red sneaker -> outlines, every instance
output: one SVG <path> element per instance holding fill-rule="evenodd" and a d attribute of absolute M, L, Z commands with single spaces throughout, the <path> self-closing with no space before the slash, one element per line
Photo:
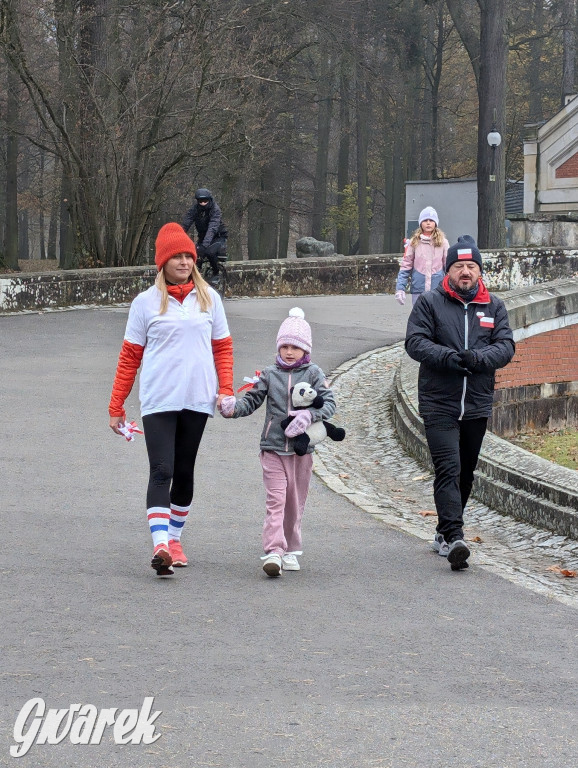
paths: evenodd
<path fill-rule="evenodd" d="M 173 562 L 168 548 L 166 544 L 161 543 L 154 548 L 153 557 L 151 561 L 151 567 L 156 570 L 157 576 L 163 576 L 174 575 L 174 571 L 171 567 Z"/>
<path fill-rule="evenodd" d="M 186 567 L 188 564 L 188 560 L 186 556 L 183 551 L 180 541 L 172 539 L 168 543 L 170 555 L 172 559 L 172 565 L 176 567 Z"/>

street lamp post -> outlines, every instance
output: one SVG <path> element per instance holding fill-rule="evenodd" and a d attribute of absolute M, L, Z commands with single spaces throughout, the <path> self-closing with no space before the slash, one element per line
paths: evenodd
<path fill-rule="evenodd" d="M 491 162 L 491 170 L 489 178 L 489 182 L 496 182 L 495 171 L 495 155 L 496 149 L 501 143 L 502 138 L 500 133 L 497 130 L 494 123 L 491 130 L 487 136 L 487 141 L 489 145 L 492 149 Z"/>

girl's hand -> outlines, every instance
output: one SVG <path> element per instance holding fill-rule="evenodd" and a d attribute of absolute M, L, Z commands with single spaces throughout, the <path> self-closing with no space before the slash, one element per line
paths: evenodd
<path fill-rule="evenodd" d="M 406 298 L 406 294 L 404 290 L 399 290 L 395 292 L 395 297 L 399 304 L 403 306 L 405 303 Z"/>
<path fill-rule="evenodd" d="M 123 436 L 121 431 L 119 430 L 119 426 L 124 426 L 124 417 L 111 416 L 109 421 L 109 425 L 112 430 L 118 435 Z"/>
<path fill-rule="evenodd" d="M 217 402 L 217 406 L 222 416 L 226 418 L 231 418 L 234 413 L 236 402 L 237 402 L 235 396 L 229 395 L 227 396 L 223 395 L 218 397 Z"/>
<path fill-rule="evenodd" d="M 310 425 L 312 420 L 312 413 L 308 410 L 300 410 L 285 430 L 285 435 L 290 438 L 293 438 L 305 432 Z"/>

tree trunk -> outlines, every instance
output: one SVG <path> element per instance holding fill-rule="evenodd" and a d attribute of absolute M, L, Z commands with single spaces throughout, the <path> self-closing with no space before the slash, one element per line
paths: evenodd
<path fill-rule="evenodd" d="M 431 178 L 436 179 L 440 178 L 440 169 L 438 159 L 439 100 L 440 102 L 439 91 L 442 77 L 443 65 L 444 21 L 444 9 L 441 3 L 437 14 L 436 25 L 435 46 L 431 79 L 431 123 L 432 127 L 431 134 Z"/>
<path fill-rule="evenodd" d="M 51 188 L 52 190 L 50 205 L 50 219 L 48 231 L 47 254 L 47 259 L 58 259 L 57 247 L 58 229 L 59 210 L 58 177 L 58 163 L 55 161 L 52 174 L 53 180 Z"/>
<path fill-rule="evenodd" d="M 247 240 L 248 258 L 251 260 L 262 258 L 260 254 L 260 238 L 261 226 L 260 226 L 262 206 L 260 200 L 253 196 L 248 200 L 247 213 L 248 223 Z"/>
<path fill-rule="evenodd" d="M 330 70 L 331 64 L 329 58 L 323 57 L 319 81 L 321 95 L 318 106 L 317 148 L 314 187 L 312 218 L 312 236 L 317 239 L 322 239 L 322 230 L 326 212 L 328 160 L 330 127 L 332 108 L 332 94 Z"/>
<path fill-rule="evenodd" d="M 481 54 L 480 47 L 480 40 L 481 34 L 479 20 L 479 7 L 485 4 L 486 0 L 446 0 L 446 4 L 461 40 L 467 52 L 471 63 L 478 88 L 479 88 Z"/>
<path fill-rule="evenodd" d="M 237 155 L 224 175 L 221 184 L 221 196 L 223 219 L 228 230 L 228 236 L 227 251 L 229 260 L 242 260 L 241 232 L 244 210 L 242 187 L 242 174 L 244 163 L 241 155 Z"/>
<path fill-rule="evenodd" d="M 421 123 L 420 162 L 419 179 L 437 179 L 435 170 L 434 155 L 433 122 L 433 75 L 435 68 L 435 17 L 428 7 L 425 11 L 425 18 L 424 22 L 425 32 L 423 36 L 424 44 L 423 56 L 425 73 L 423 80 L 423 98 L 416 98 L 416 102 L 421 105 L 420 116 Z M 415 91 L 417 97 L 420 84 L 419 79 Z M 418 71 L 416 66 L 415 78 L 418 79 Z"/>
<path fill-rule="evenodd" d="M 363 254 L 369 254 L 369 232 L 368 185 L 367 155 L 368 147 L 369 112 L 368 105 L 367 87 L 360 65 L 357 69 L 356 108 L 357 167 L 358 195 L 358 212 L 359 246 L 356 253 Z"/>
<path fill-rule="evenodd" d="M 278 253 L 278 258 L 287 258 L 289 249 L 289 244 L 291 217 L 292 185 L 293 180 L 292 151 L 292 145 L 291 141 L 287 140 L 285 150 L 285 158 L 282 169 L 281 180 L 281 202 L 279 216 L 279 230 Z"/>
<path fill-rule="evenodd" d="M 508 46 L 506 12 L 507 14 L 506 0 L 485 0 L 481 4 L 480 70 L 479 93 L 478 146 L 477 164 L 478 172 L 478 243 L 480 248 L 500 248 L 505 246 L 505 163 L 504 142 L 494 150 L 488 145 L 487 137 L 493 126 L 503 138 L 505 134 L 505 92 Z"/>
<path fill-rule="evenodd" d="M 575 95 L 576 36 L 576 0 L 563 0 L 562 14 L 563 34 L 563 62 L 562 85 L 561 103 L 564 107 L 566 95 Z"/>
<path fill-rule="evenodd" d="M 63 167 L 62 172 L 60 188 L 59 221 L 59 266 L 63 269 L 74 269 L 77 265 L 77 261 L 75 253 L 75 244 L 73 220 L 72 185 L 69 173 L 67 169 Z"/>
<path fill-rule="evenodd" d="M 59 228 L 60 235 L 59 244 L 59 264 L 62 269 L 72 269 L 78 266 L 77 232 L 75 207 L 76 179 L 73 173 L 73 165 L 70 155 L 70 151 L 64 140 L 65 135 L 72 136 L 75 129 L 75 115 L 67 106 L 76 103 L 77 90 L 75 85 L 73 41 L 70 35 L 74 10 L 71 0 L 55 0 L 55 15 L 57 23 L 58 58 L 58 78 L 63 100 L 59 103 L 61 123 L 63 127 L 62 145 L 61 150 L 62 172 L 60 188 Z"/>
<path fill-rule="evenodd" d="M 387 144 L 384 156 L 384 171 L 385 181 L 384 196 L 385 224 L 383 242 L 383 253 L 399 253 L 402 249 L 402 243 L 405 232 L 405 211 L 403 159 L 404 151 L 404 137 L 399 129 L 394 126 L 390 133 L 391 139 Z"/>
<path fill-rule="evenodd" d="M 7 86 L 6 129 L 6 213 L 4 243 L 4 262 L 6 267 L 13 270 L 18 270 L 18 251 L 19 247 L 18 228 L 17 180 L 18 174 L 18 135 L 19 105 L 18 94 L 19 80 L 12 68 L 8 64 Z"/>
<path fill-rule="evenodd" d="M 543 41 L 538 34 L 534 39 L 530 41 L 529 45 L 530 57 L 528 67 L 529 99 L 529 112 L 528 116 L 529 122 L 540 122 L 543 118 L 542 98 L 541 75 L 542 63 Z M 543 0 L 534 0 L 533 6 L 533 28 L 536 30 L 542 30 L 544 22 Z"/>
<path fill-rule="evenodd" d="M 340 84 L 340 134 L 338 158 L 337 183 L 338 195 L 338 205 L 342 204 L 342 194 L 349 181 L 350 141 L 351 136 L 350 115 L 350 82 L 348 72 L 349 64 L 344 58 L 341 63 Z M 336 249 L 338 254 L 349 255 L 349 231 L 344 228 L 337 228 L 336 237 Z"/>
<path fill-rule="evenodd" d="M 262 169 L 262 199 L 260 229 L 260 246 L 261 258 L 266 259 L 274 259 L 278 258 L 278 238 L 279 230 L 277 198 L 276 189 L 277 179 L 276 166 L 271 164 Z"/>
<path fill-rule="evenodd" d="M 18 258 L 22 260 L 28 260 L 30 256 L 29 231 L 29 212 L 27 207 L 23 206 L 19 206 L 18 217 Z M 23 193 L 29 192 L 30 176 L 30 162 L 29 147 L 25 146 L 20 156 L 20 170 L 19 174 L 20 187 Z"/>
<path fill-rule="evenodd" d="M 39 161 L 39 175 L 38 179 L 39 199 L 40 203 L 39 208 L 39 247 L 40 259 L 44 261 L 47 257 L 46 252 L 45 223 L 44 209 L 45 203 L 44 197 L 45 179 L 45 154 L 43 150 L 40 150 Z"/>

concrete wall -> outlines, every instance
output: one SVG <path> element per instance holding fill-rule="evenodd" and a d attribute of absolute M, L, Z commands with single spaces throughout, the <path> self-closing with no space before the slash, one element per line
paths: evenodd
<path fill-rule="evenodd" d="M 510 223 L 510 245 L 514 247 L 552 248 L 571 249 L 578 248 L 578 214 L 566 213 L 568 214 L 557 214 L 511 215 L 509 219 Z"/>
<path fill-rule="evenodd" d="M 259 296 L 393 293 L 401 256 L 397 254 L 313 258 L 232 262 L 228 264 L 228 296 Z M 148 267 L 62 271 L 46 273 L 17 273 L 0 275 L 0 312 L 25 311 L 93 304 L 111 304 L 129 302 L 140 292 L 152 284 L 156 270 Z M 578 274 L 578 250 L 517 249 L 484 253 L 485 282 L 491 290 L 500 291 L 533 285 L 557 278 L 567 278 Z"/>

